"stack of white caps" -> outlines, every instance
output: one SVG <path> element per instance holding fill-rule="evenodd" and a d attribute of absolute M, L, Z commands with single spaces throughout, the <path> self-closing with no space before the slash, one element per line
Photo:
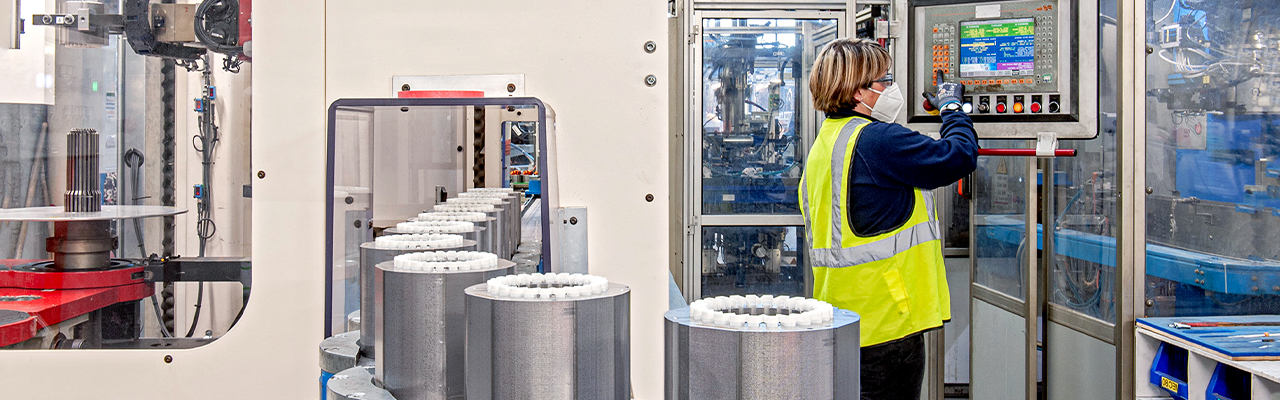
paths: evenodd
<path fill-rule="evenodd" d="M 428 252 L 404 254 L 394 257 L 394 266 L 397 270 L 417 272 L 458 271 L 469 271 L 495 268 L 497 264 L 497 256 L 491 253 L 468 251 L 441 251 L 437 252 Z"/>
<path fill-rule="evenodd" d="M 433 210 L 439 212 L 493 212 L 496 208 L 491 204 L 459 203 L 447 203 L 445 204 L 438 204 L 433 207 Z"/>
<path fill-rule="evenodd" d="M 831 304 L 823 301 L 798 297 L 763 295 L 755 295 L 739 296 L 735 295 L 701 299 L 690 304 L 690 316 L 693 321 L 705 324 L 734 328 L 755 329 L 770 329 L 817 326 L 825 326 L 832 322 L 835 309 Z"/>
<path fill-rule="evenodd" d="M 510 196 L 512 192 L 488 191 L 483 191 L 477 192 L 471 191 L 473 192 L 468 192 L 460 193 L 459 196 L 461 198 L 505 198 Z"/>
<path fill-rule="evenodd" d="M 424 250 L 459 247 L 463 245 L 463 237 L 459 235 L 449 234 L 404 234 L 400 235 L 389 235 L 376 238 L 374 243 L 377 247 L 385 249 Z"/>
<path fill-rule="evenodd" d="M 419 234 L 438 233 L 469 233 L 474 231 L 475 227 L 474 223 L 465 221 L 450 221 L 429 220 L 425 221 L 417 221 L 401 222 L 396 225 L 396 230 L 400 232 Z"/>
<path fill-rule="evenodd" d="M 487 220 L 488 216 L 482 212 L 427 212 L 418 214 L 416 221 L 456 221 L 483 222 Z"/>
<path fill-rule="evenodd" d="M 504 193 L 508 193 L 513 192 L 513 188 L 507 188 L 472 188 L 467 190 L 467 193 L 478 193 L 489 192 Z"/>
<path fill-rule="evenodd" d="M 530 274 L 508 275 L 490 279 L 487 283 L 487 290 L 489 294 L 502 297 L 515 298 L 552 300 L 567 299 L 604 293 L 609 287 L 608 279 L 602 277 L 584 274 L 554 273 L 545 274 L 537 273 Z"/>
<path fill-rule="evenodd" d="M 504 201 L 503 198 L 495 197 L 457 197 L 453 198 L 446 199 L 446 204 L 488 204 L 495 205 L 500 204 Z"/>

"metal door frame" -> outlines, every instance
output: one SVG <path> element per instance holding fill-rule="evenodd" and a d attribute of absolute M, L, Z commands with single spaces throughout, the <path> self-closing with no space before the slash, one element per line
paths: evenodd
<path fill-rule="evenodd" d="M 828 20 L 836 20 L 837 37 L 846 36 L 851 28 L 847 22 L 848 11 L 842 10 L 801 9 L 800 3 L 782 3 L 778 4 L 792 9 L 727 9 L 731 3 L 721 2 L 699 3 L 695 9 L 683 9 L 684 31 L 689 35 L 684 52 L 686 62 L 684 66 L 682 92 L 690 96 L 684 108 L 683 169 L 683 185 L 682 222 L 684 239 L 682 245 L 683 279 L 682 292 L 687 302 L 701 298 L 701 253 L 702 227 L 725 227 L 792 226 L 799 227 L 798 236 L 802 234 L 804 223 L 801 214 L 782 215 L 752 214 L 730 215 L 702 215 L 702 160 L 701 111 L 703 102 L 701 73 L 702 69 L 702 20 L 709 18 Z M 806 153 L 817 133 L 811 131 L 819 120 L 816 110 L 813 115 L 800 115 L 801 145 Z M 805 293 L 812 293 L 812 274 L 805 273 Z M 738 6 L 767 7 L 774 3 L 742 3 Z M 807 88 L 807 78 L 795 84 L 801 88 Z M 805 96 L 805 107 L 812 111 L 811 100 Z M 813 6 L 827 8 L 842 4 L 833 3 Z M 853 3 L 842 3 L 851 10 Z M 803 248 L 796 251 L 807 251 Z"/>

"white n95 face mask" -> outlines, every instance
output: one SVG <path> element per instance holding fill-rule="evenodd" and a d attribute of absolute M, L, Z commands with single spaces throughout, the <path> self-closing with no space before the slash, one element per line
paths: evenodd
<path fill-rule="evenodd" d="M 897 84 L 893 83 L 882 92 L 869 87 L 868 89 L 880 95 L 875 105 L 871 107 L 871 116 L 879 121 L 887 123 L 893 123 L 904 107 L 906 102 L 902 92 Z"/>

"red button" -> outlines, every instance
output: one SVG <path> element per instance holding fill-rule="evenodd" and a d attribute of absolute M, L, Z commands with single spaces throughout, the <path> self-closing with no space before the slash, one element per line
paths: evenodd
<path fill-rule="evenodd" d="M 1000 113 L 1004 113 L 1006 109 L 1005 106 L 1005 104 L 1001 103 L 1000 103 L 996 105 L 996 112 Z"/>
<path fill-rule="evenodd" d="M 1032 113 L 1038 113 L 1041 111 L 1041 107 L 1040 103 L 1036 102 L 1031 104 L 1030 109 Z"/>

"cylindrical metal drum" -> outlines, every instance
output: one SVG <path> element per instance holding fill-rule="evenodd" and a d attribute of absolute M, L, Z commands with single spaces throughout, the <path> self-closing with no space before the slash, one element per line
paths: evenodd
<path fill-rule="evenodd" d="M 506 229 L 508 224 L 502 209 L 493 204 L 459 203 L 447 203 L 433 206 L 433 210 L 437 212 L 477 212 L 484 213 L 489 217 L 494 218 L 491 226 L 485 227 L 491 229 L 491 236 L 494 241 L 495 254 L 500 258 L 507 259 L 510 257 L 512 249 L 508 246 L 507 233 Z"/>
<path fill-rule="evenodd" d="M 393 396 L 387 391 L 377 386 L 373 381 L 373 375 L 366 366 L 358 366 L 338 372 L 330 378 L 327 385 L 327 400 L 398 400 Z"/>
<path fill-rule="evenodd" d="M 851 311 L 836 309 L 821 301 L 783 296 L 730 296 L 699 300 L 687 307 L 665 313 L 665 399 L 672 400 L 728 399 L 756 400 L 777 399 L 860 399 L 860 363 L 859 316 Z"/>
<path fill-rule="evenodd" d="M 497 233 L 496 229 L 496 225 L 490 217 L 485 212 L 442 212 L 429 211 L 420 214 L 410 222 L 425 221 L 460 221 L 471 222 L 477 227 L 479 231 L 476 238 L 477 244 L 476 250 L 498 254 L 494 238 Z"/>
<path fill-rule="evenodd" d="M 470 400 L 544 399 L 619 400 L 630 399 L 629 287 L 594 276 L 571 274 L 525 274 L 501 277 L 466 289 L 468 342 L 466 367 L 467 395 Z"/>
<path fill-rule="evenodd" d="M 446 205 L 492 205 L 498 212 L 493 216 L 503 220 L 504 229 L 502 233 L 503 247 L 508 252 L 500 253 L 496 253 L 502 258 L 508 258 L 511 256 L 510 251 L 514 251 L 515 245 L 513 242 L 512 231 L 511 227 L 515 208 L 511 202 L 505 199 L 505 194 L 500 197 L 463 197 L 451 198 L 447 200 Z"/>
<path fill-rule="evenodd" d="M 455 250 L 460 249 L 469 250 L 474 248 L 475 243 L 455 235 L 440 234 L 442 235 L 393 235 L 378 237 L 372 242 L 366 242 L 360 246 L 360 329 L 362 333 L 359 343 L 362 353 L 367 357 L 374 357 L 374 345 L 377 336 L 373 328 L 378 319 L 373 306 L 375 300 L 374 271 L 377 264 L 391 260 L 397 255 L 435 250 Z"/>
<path fill-rule="evenodd" d="M 333 375 L 345 370 L 356 366 L 359 353 L 359 347 L 357 343 L 359 336 L 358 330 L 339 334 L 322 341 L 320 345 L 321 391 L 325 392 L 328 381 Z"/>
<path fill-rule="evenodd" d="M 375 287 L 382 289 L 376 291 L 375 310 L 381 317 L 373 329 L 379 335 L 375 345 L 376 378 L 378 382 L 400 400 L 451 399 L 465 399 L 464 350 L 467 339 L 464 290 L 468 287 L 510 273 L 514 264 L 490 253 L 472 252 L 428 252 L 397 256 L 392 262 L 377 264 Z"/>
<path fill-rule="evenodd" d="M 522 195 L 507 188 L 474 188 L 469 191 L 458 195 L 463 198 L 497 198 L 505 200 L 510 206 L 505 209 L 508 220 L 506 225 L 509 227 L 506 232 L 510 248 L 513 252 L 520 244 L 522 232 Z"/>
<path fill-rule="evenodd" d="M 348 314 L 347 319 L 346 330 L 349 332 L 354 331 L 358 331 L 360 328 L 360 311 L 358 310 Z"/>

